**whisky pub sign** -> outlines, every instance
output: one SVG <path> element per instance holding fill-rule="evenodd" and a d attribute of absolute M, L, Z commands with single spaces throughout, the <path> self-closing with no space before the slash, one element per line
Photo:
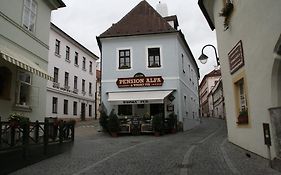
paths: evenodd
<path fill-rule="evenodd" d="M 242 42 L 241 39 L 228 54 L 229 59 L 230 73 L 232 74 L 236 72 L 238 70 L 243 66 L 244 66 L 244 58 Z"/>
<path fill-rule="evenodd" d="M 118 78 L 116 82 L 116 83 L 118 87 L 119 88 L 136 87 L 143 87 L 158 86 L 162 86 L 164 81 L 165 80 L 161 77 L 163 76 L 151 76 L 147 77 L 136 77 L 122 78 Z"/>

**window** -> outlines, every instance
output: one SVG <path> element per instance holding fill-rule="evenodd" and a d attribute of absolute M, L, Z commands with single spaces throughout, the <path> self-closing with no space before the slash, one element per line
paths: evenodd
<path fill-rule="evenodd" d="M 118 115 L 132 115 L 132 105 L 118 105 Z"/>
<path fill-rule="evenodd" d="M 89 66 L 89 72 L 92 73 L 92 61 L 88 62 L 90 63 Z"/>
<path fill-rule="evenodd" d="M 89 105 L 89 117 L 93 116 L 92 115 L 92 105 Z"/>
<path fill-rule="evenodd" d="M 85 70 L 86 70 L 86 59 L 87 58 L 83 57 L 83 62 L 82 69 Z"/>
<path fill-rule="evenodd" d="M 54 77 L 53 81 L 56 83 L 58 83 L 58 81 L 59 69 L 56 67 L 54 67 Z"/>
<path fill-rule="evenodd" d="M 37 5 L 35 1 L 36 0 L 24 0 L 23 16 L 22 23 L 23 27 L 32 32 L 36 31 L 35 30 L 35 26 L 37 11 Z"/>
<path fill-rule="evenodd" d="M 247 108 L 245 94 L 244 86 L 244 82 L 245 81 L 241 80 L 237 83 L 237 85 L 239 89 L 238 88 L 239 94 L 239 103 L 240 111 L 242 111 L 246 109 Z"/>
<path fill-rule="evenodd" d="M 184 65 L 184 54 L 181 54 L 182 62 L 182 69 L 184 74 L 185 74 Z"/>
<path fill-rule="evenodd" d="M 69 62 L 70 58 L 70 47 L 68 46 L 66 46 L 66 60 L 68 60 Z"/>
<path fill-rule="evenodd" d="M 119 50 L 119 69 L 127 69 L 131 68 L 130 61 L 130 50 Z"/>
<path fill-rule="evenodd" d="M 29 102 L 30 93 L 31 85 L 31 74 L 27 72 L 21 71 L 19 71 L 18 74 L 18 79 L 16 95 L 16 103 L 24 106 L 28 106 Z"/>
<path fill-rule="evenodd" d="M 67 72 L 65 72 L 65 77 L 64 86 L 67 87 L 68 87 L 69 81 L 69 73 Z"/>
<path fill-rule="evenodd" d="M 60 41 L 56 39 L 55 44 L 55 54 L 60 55 Z"/>
<path fill-rule="evenodd" d="M 75 59 L 74 63 L 77 67 L 78 65 L 78 52 L 75 52 Z"/>
<path fill-rule="evenodd" d="M 73 115 L 75 115 L 76 117 L 77 113 L 77 102 L 75 100 L 73 103 Z"/>
<path fill-rule="evenodd" d="M 89 94 L 92 94 L 92 84 L 93 83 L 89 82 Z"/>
<path fill-rule="evenodd" d="M 74 89 L 78 89 L 77 88 L 78 77 L 76 76 L 74 76 Z"/>
<path fill-rule="evenodd" d="M 64 111 L 64 114 L 68 114 L 68 100 L 64 99 L 64 109 L 63 107 Z"/>
<path fill-rule="evenodd" d="M 235 83 L 235 94 L 236 98 L 235 98 L 237 106 L 237 114 L 238 112 L 237 124 L 248 124 L 248 115 L 247 100 L 245 87 L 244 78 L 243 78 L 239 80 Z"/>
<path fill-rule="evenodd" d="M 85 81 L 86 80 L 82 79 L 82 92 L 85 92 Z"/>
<path fill-rule="evenodd" d="M 58 114 L 57 113 L 58 105 L 58 98 L 57 97 L 53 97 L 52 102 L 52 113 Z"/>
<path fill-rule="evenodd" d="M 160 60 L 160 48 L 148 48 L 148 67 L 161 67 Z"/>

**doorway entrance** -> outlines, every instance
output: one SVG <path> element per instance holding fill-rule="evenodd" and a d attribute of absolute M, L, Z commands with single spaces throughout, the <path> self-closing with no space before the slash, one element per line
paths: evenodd
<path fill-rule="evenodd" d="M 81 103 L 81 120 L 84 121 L 85 121 L 85 115 L 86 107 L 85 103 Z"/>

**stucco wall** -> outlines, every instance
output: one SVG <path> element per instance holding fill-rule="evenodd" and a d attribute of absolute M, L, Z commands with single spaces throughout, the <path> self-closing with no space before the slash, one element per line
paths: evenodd
<path fill-rule="evenodd" d="M 281 2 L 273 0 L 266 1 L 260 0 L 254 0 L 242 1 L 234 0 L 234 10 L 230 22 L 230 26 L 227 31 L 223 31 L 223 24 L 224 18 L 220 17 L 217 15 L 221 10 L 223 6 L 221 0 L 216 0 L 214 6 L 214 13 L 218 44 L 222 73 L 222 77 L 224 84 L 224 90 L 227 118 L 228 136 L 230 141 L 242 147 L 258 154 L 264 157 L 267 157 L 267 148 L 264 144 L 262 123 L 270 123 L 270 118 L 268 110 L 272 105 L 271 94 L 271 80 L 273 64 L 274 60 L 273 55 L 273 50 L 278 38 L 280 34 L 280 30 L 281 22 L 279 18 L 281 14 Z M 234 96 L 234 80 L 243 74 L 245 82 L 248 99 L 249 121 L 249 125 L 241 126 L 236 124 L 237 118 L 237 114 Z M 242 39 L 245 63 L 245 66 L 232 75 L 230 74 L 228 57 L 228 53 L 236 44 L 240 40 Z M 275 149 L 272 147 L 273 158 L 275 155 Z"/>
<path fill-rule="evenodd" d="M 70 92 L 55 88 L 53 88 L 53 82 L 49 81 L 47 85 L 48 89 L 47 94 L 47 110 L 46 112 L 47 116 L 56 116 L 66 118 L 79 118 L 81 109 L 81 103 L 87 104 L 86 109 L 86 117 L 88 117 L 89 104 L 93 105 L 92 106 L 92 117 L 96 116 L 95 115 L 95 105 L 96 79 L 96 58 L 92 57 L 92 55 L 88 54 L 78 47 L 77 45 L 73 44 L 73 40 L 62 34 L 50 28 L 49 58 L 48 71 L 49 75 L 54 75 L 54 67 L 59 68 L 58 82 L 60 87 L 64 87 L 65 76 L 65 72 L 68 72 L 69 74 L 68 84 Z M 53 115 L 52 111 L 52 97 L 57 97 L 59 102 L 58 105 L 58 113 Z M 60 42 L 60 56 L 55 55 L 55 42 L 57 38 Z M 63 101 L 64 99 L 68 100 L 68 115 L 63 115 Z M 73 116 L 73 101 L 76 101 L 78 103 L 77 116 Z M 76 94 L 73 93 L 74 87 L 74 76 L 77 76 L 77 85 L 78 93 Z M 66 46 L 70 47 L 69 61 L 66 61 Z M 74 65 L 75 52 L 78 52 L 78 67 Z M 85 95 L 82 94 L 82 79 L 86 80 L 85 81 Z M 82 70 L 83 61 L 83 57 L 87 58 L 86 59 L 86 70 Z M 92 96 L 90 96 L 89 91 L 89 83 L 92 83 Z M 92 74 L 89 70 L 90 60 L 92 63 Z"/>
<path fill-rule="evenodd" d="M 190 56 L 180 43 L 176 34 L 166 34 L 164 35 L 150 35 L 114 38 L 106 39 L 101 39 L 102 45 L 102 91 L 101 98 L 109 113 L 113 106 L 108 101 L 108 92 L 121 92 L 138 91 L 161 90 L 176 90 L 173 95 L 177 98 L 172 102 L 175 106 L 175 112 L 178 116 L 180 121 L 183 121 L 183 118 L 186 108 L 183 104 L 183 94 L 187 95 L 187 99 L 193 98 L 193 102 L 188 101 L 188 112 L 191 114 L 197 111 L 197 117 L 198 115 L 198 95 L 197 91 L 198 87 L 198 82 L 195 73 L 191 74 L 188 69 L 188 65 L 190 65 L 194 72 L 195 68 L 189 59 Z M 119 78 L 132 77 L 139 72 L 143 73 L 146 76 L 162 76 L 164 80 L 164 84 L 160 87 L 151 87 L 129 88 L 118 88 L 115 81 Z M 147 47 L 160 47 L 161 63 L 161 68 L 147 68 Z M 131 49 L 131 69 L 121 70 L 118 69 L 118 49 Z M 182 59 L 182 54 L 184 54 L 185 60 L 185 75 L 183 75 L 182 65 L 181 67 Z"/>
<path fill-rule="evenodd" d="M 29 32 L 22 27 L 22 23 L 23 1 L 18 2 L 17 0 L 12 0 L 8 1 L 1 1 L 1 5 L 0 8 L 1 12 L 0 23 L 1 24 L 0 31 L 0 45 L 10 50 L 12 54 L 19 55 L 33 62 L 38 65 L 42 69 L 47 70 L 49 33 L 50 17 L 51 10 L 44 1 L 37 1 L 38 8 L 37 9 L 37 15 L 35 31 L 34 33 Z M 11 112 L 18 112 L 25 113 L 25 115 L 29 117 L 31 121 L 38 120 L 42 121 L 44 119 L 46 112 L 46 101 L 43 99 L 46 99 L 46 84 L 47 80 L 35 75 L 32 75 L 32 85 L 30 89 L 30 104 L 31 110 L 30 112 L 16 111 L 14 109 L 15 101 L 15 86 L 16 78 L 15 78 L 18 67 L 11 65 L 8 66 L 13 68 L 11 69 L 13 78 L 12 81 L 11 98 L 9 102 L 5 101 L 3 104 L 3 106 L 8 107 L 0 111 L 3 112 L 4 118 L 7 118 Z M 4 65 L 8 63 L 7 62 L 2 64 Z M 2 108 L 2 104 L 0 100 L 1 105 L 1 109 Z"/>

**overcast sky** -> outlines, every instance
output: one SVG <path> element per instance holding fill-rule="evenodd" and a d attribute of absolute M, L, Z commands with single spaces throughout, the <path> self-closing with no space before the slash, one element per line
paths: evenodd
<path fill-rule="evenodd" d="M 100 52 L 96 40 L 96 36 L 98 36 L 110 27 L 114 23 L 116 23 L 142 0 L 63 0 L 66 5 L 66 7 L 52 12 L 52 22 L 65 32 L 98 56 L 100 56 Z M 166 3 L 168 7 L 168 15 L 177 15 L 179 23 L 179 29 L 181 29 L 185 36 L 187 42 L 196 60 L 201 54 L 202 47 L 207 44 L 213 44 L 216 48 L 216 40 L 215 31 L 211 31 L 197 3 L 199 0 L 161 0 L 161 3 Z M 215 59 L 214 52 L 211 47 L 206 47 L 203 52 L 211 58 L 208 60 L 207 64 L 203 65 L 197 61 L 197 63 L 200 69 L 201 80 L 205 74 L 213 69 L 216 64 Z M 156 6 L 159 0 L 146 0 L 150 5 L 156 9 Z"/>

